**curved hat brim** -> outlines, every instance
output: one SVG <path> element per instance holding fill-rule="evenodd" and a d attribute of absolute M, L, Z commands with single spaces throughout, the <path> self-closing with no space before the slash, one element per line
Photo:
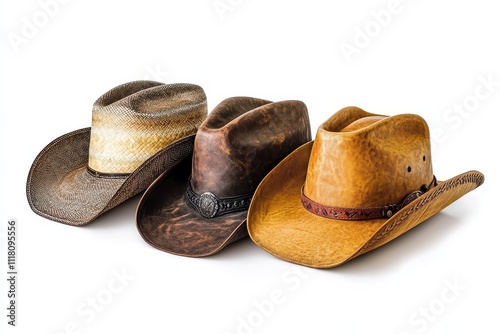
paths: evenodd
<path fill-rule="evenodd" d="M 249 235 L 256 244 L 273 255 L 290 262 L 316 268 L 329 268 L 337 266 L 386 243 L 426 220 L 484 182 L 484 176 L 475 170 L 464 173 L 442 182 L 410 203 L 388 219 L 378 219 L 362 221 L 350 221 L 330 219 L 318 216 L 304 209 L 300 200 L 301 188 L 305 182 L 309 159 L 313 142 L 308 142 L 293 152 L 279 164 L 266 176 L 257 189 L 249 209 L 247 223 Z"/>
<path fill-rule="evenodd" d="M 105 212 L 146 189 L 151 182 L 164 171 L 173 167 L 192 152 L 194 140 L 194 135 L 182 138 L 161 150 L 147 160 L 132 173 L 124 177 L 117 178 L 99 177 L 91 174 L 87 171 L 88 153 L 90 138 L 90 128 L 84 128 L 66 134 L 54 140 L 41 151 L 32 164 L 27 181 L 27 199 L 33 211 L 43 217 L 66 224 L 76 226 L 86 225 Z"/>
<path fill-rule="evenodd" d="M 247 236 L 246 222 L 247 210 L 235 212 L 208 219 L 201 216 L 199 212 L 191 206 L 185 195 L 191 170 L 192 156 L 190 156 L 172 170 L 164 173 L 154 181 L 142 196 L 137 209 L 136 220 L 137 229 L 145 241 L 154 247 L 171 254 L 193 257 L 199 257 L 208 256 L 218 252 L 231 243 Z"/>

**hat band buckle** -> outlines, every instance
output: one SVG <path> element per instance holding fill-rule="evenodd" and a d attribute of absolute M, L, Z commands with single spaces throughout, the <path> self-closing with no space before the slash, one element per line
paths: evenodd
<path fill-rule="evenodd" d="M 253 193 L 232 197 L 219 198 L 210 192 L 205 192 L 202 194 L 198 194 L 191 188 L 191 178 L 189 178 L 186 192 L 186 196 L 191 205 L 205 218 L 209 219 L 229 213 L 248 209 L 253 195 Z"/>

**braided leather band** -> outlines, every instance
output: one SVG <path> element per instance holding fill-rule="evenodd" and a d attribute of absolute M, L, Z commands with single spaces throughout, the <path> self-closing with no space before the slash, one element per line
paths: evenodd
<path fill-rule="evenodd" d="M 245 210 L 249 207 L 253 194 L 253 193 L 240 196 L 219 198 L 210 192 L 206 192 L 200 195 L 194 192 L 191 186 L 190 178 L 189 180 L 186 194 L 187 199 L 196 210 L 204 217 L 208 219 L 233 212 Z"/>
<path fill-rule="evenodd" d="M 302 186 L 301 193 L 301 201 L 304 208 L 313 214 L 327 218 L 341 220 L 364 220 L 385 218 L 389 218 L 408 204 L 428 191 L 428 190 L 437 185 L 437 181 L 434 175 L 433 179 L 428 186 L 424 185 L 420 190 L 414 191 L 409 194 L 399 203 L 378 207 L 356 208 L 349 208 L 325 206 L 315 202 L 307 197 L 304 193 L 304 186 Z"/>

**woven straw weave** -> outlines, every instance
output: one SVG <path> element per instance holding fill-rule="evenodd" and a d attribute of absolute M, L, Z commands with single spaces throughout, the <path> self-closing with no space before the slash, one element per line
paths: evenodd
<path fill-rule="evenodd" d="M 131 91 L 120 86 L 106 94 L 96 101 L 93 110 L 88 164 L 90 168 L 100 173 L 121 174 L 129 174 L 139 167 L 142 163 L 161 149 L 177 140 L 195 132 L 198 125 L 206 113 L 206 105 L 198 90 L 186 90 L 186 85 L 182 84 L 175 85 L 160 85 L 125 96 L 114 91 L 129 93 Z"/>
<path fill-rule="evenodd" d="M 92 127 L 70 132 L 56 139 L 46 146 L 35 159 L 29 173 L 27 183 L 27 199 L 34 212 L 46 218 L 66 224 L 79 226 L 87 224 L 114 207 L 145 189 L 162 173 L 171 169 L 192 153 L 194 137 L 198 127 L 207 116 L 206 96 L 202 88 L 196 85 L 186 84 L 177 84 L 167 85 L 150 81 L 136 81 L 121 85 L 111 90 L 98 99 L 93 107 Z M 92 168 L 100 173 L 89 173 L 87 167 Z M 116 176 L 115 174 L 131 173 Z"/>

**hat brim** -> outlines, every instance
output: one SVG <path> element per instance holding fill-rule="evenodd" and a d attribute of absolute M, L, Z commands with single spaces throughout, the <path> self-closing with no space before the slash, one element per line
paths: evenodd
<path fill-rule="evenodd" d="M 194 140 L 194 135 L 182 138 L 164 148 L 148 159 L 132 173 L 123 177 L 106 177 L 93 175 L 87 171 L 87 167 L 90 136 L 90 128 L 84 128 L 66 134 L 54 140 L 41 151 L 34 161 L 29 172 L 27 183 L 27 199 L 33 211 L 43 217 L 66 224 L 76 226 L 86 225 L 105 212 L 146 189 L 153 180 L 163 172 L 175 166 L 184 158 L 192 153 Z"/>
<path fill-rule="evenodd" d="M 255 192 L 248 214 L 248 232 L 254 242 L 269 253 L 287 261 L 306 266 L 317 268 L 332 268 L 386 243 L 402 234 L 439 212 L 459 198 L 483 183 L 484 177 L 481 173 L 474 171 L 464 173 L 442 182 L 410 203 L 390 218 L 361 221 L 350 221 L 330 219 L 318 216 L 304 209 L 300 200 L 301 188 L 305 182 L 309 158 L 313 142 L 308 142 L 293 152 L 272 170 L 264 179 Z"/>
<path fill-rule="evenodd" d="M 154 247 L 166 252 L 177 255 L 193 257 L 202 257 L 214 254 L 233 242 L 247 236 L 246 222 L 247 210 L 235 212 L 208 219 L 203 217 L 189 202 L 185 196 L 192 165 L 192 156 L 189 156 L 181 163 L 170 171 L 164 173 L 154 181 L 142 196 L 137 209 L 136 220 L 137 229 L 145 241 Z"/>

